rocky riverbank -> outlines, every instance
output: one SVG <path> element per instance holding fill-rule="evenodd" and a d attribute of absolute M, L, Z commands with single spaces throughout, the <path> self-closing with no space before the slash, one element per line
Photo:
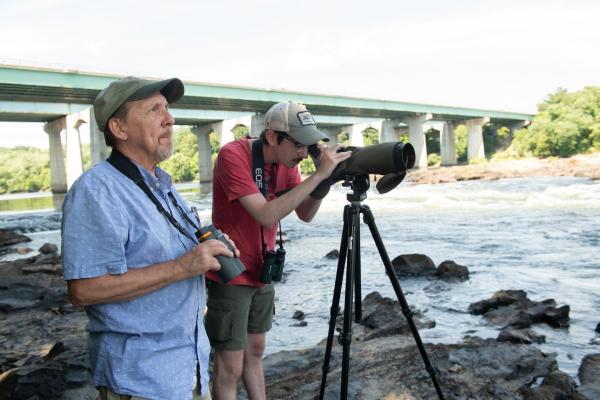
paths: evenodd
<path fill-rule="evenodd" d="M 494 323 L 508 323 L 496 340 L 466 336 L 462 342 L 454 344 L 425 344 L 424 349 L 428 360 L 435 368 L 435 373 L 429 372 L 406 319 L 401 317 L 401 308 L 397 301 L 382 297 L 376 292 L 368 295 L 363 301 L 363 318 L 353 329 L 350 350 L 348 385 L 348 399 L 437 399 L 435 380 L 445 399 L 533 400 L 546 399 L 583 400 L 600 398 L 600 375 L 590 378 L 600 367 L 600 354 L 585 356 L 579 371 L 580 385 L 558 368 L 554 354 L 546 354 L 517 335 L 506 336 L 503 332 L 510 327 L 517 330 L 546 318 L 556 324 L 566 324 L 568 318 L 547 301 L 541 308 L 539 303 L 529 302 L 521 291 L 497 292 L 492 298 L 473 305 L 473 310 L 500 310 L 506 319 Z M 268 399 L 313 399 L 319 394 L 326 346 L 326 340 L 313 348 L 280 352 L 265 358 L 265 371 Z M 337 340 L 333 340 L 324 399 L 340 399 L 342 367 L 342 347 Z M 412 318 L 419 331 L 433 327 L 435 323 L 417 311 Z M 520 325 L 522 315 L 538 315 L 543 307 L 545 317 L 538 319 L 530 318 L 525 325 Z M 337 329 L 341 331 L 342 319 L 338 318 Z"/>
<path fill-rule="evenodd" d="M 590 354 L 582 360 L 577 381 L 558 369 L 555 355 L 542 352 L 535 344 L 545 340 L 528 329 L 533 325 L 543 323 L 560 330 L 569 325 L 569 306 L 551 299 L 538 302 L 530 301 L 523 290 L 501 290 L 491 297 L 472 304 L 464 311 L 477 315 L 500 332 L 495 340 L 468 336 L 456 344 L 426 344 L 424 348 L 429 359 L 438 371 L 435 377 L 446 399 L 564 399 L 583 400 L 600 398 L 600 354 Z M 15 261 L 0 263 L 0 400 L 31 400 L 36 399 L 91 400 L 95 398 L 95 390 L 89 376 L 85 328 L 87 320 L 84 312 L 69 303 L 62 275 L 61 259 L 55 245 L 41 247 L 36 255 Z M 353 325 L 348 392 L 351 399 L 437 399 L 431 375 L 426 369 L 407 320 L 402 315 L 402 308 L 398 302 L 373 292 L 366 296 L 362 303 L 363 314 L 360 323 Z M 274 353 L 264 360 L 268 399 L 313 399 L 319 392 L 325 344 L 325 340 L 312 348 Z M 397 275 L 461 282 L 469 279 L 468 269 L 447 260 L 436 267 L 426 255 L 411 254 L 396 257 L 392 262 Z M 342 352 L 336 335 L 333 341 L 325 399 L 340 399 Z M 413 321 L 419 331 L 434 328 L 435 322 L 427 317 L 427 312 L 414 310 Z M 2 236 L 15 245 L 14 239 L 5 231 Z M 343 321 L 339 316 L 336 324 L 339 330 Z"/>
<path fill-rule="evenodd" d="M 495 180 L 499 179 L 538 176 L 568 176 L 585 177 L 596 180 L 600 180 L 600 152 L 598 153 L 577 155 L 569 158 L 548 158 L 544 159 L 532 158 L 513 160 L 484 162 L 475 164 L 453 166 L 449 167 L 431 167 L 426 169 L 412 170 L 408 172 L 406 182 L 431 184 L 470 180 Z"/>

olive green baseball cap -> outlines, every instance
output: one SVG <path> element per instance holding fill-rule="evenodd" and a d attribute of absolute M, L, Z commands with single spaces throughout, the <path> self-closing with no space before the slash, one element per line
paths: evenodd
<path fill-rule="evenodd" d="M 111 117 L 122 104 L 131 101 L 141 100 L 159 92 L 164 96 L 169 103 L 175 102 L 183 96 L 184 92 L 184 85 L 180 79 L 174 78 L 158 81 L 147 80 L 131 76 L 128 76 L 112 82 L 98 94 L 94 102 L 94 113 L 99 129 L 104 132 L 108 122 Z"/>
<path fill-rule="evenodd" d="M 320 140 L 329 141 L 328 137 L 316 128 L 316 123 L 312 115 L 303 104 L 291 102 L 282 102 L 274 105 L 268 110 L 265 116 L 265 128 L 280 132 L 284 132 L 300 143 L 307 146 L 317 143 Z"/>

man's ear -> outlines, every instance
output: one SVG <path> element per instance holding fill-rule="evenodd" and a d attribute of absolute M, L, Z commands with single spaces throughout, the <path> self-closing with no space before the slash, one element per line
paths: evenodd
<path fill-rule="evenodd" d="M 128 136 L 125 130 L 125 126 L 122 120 L 118 118 L 114 117 L 108 121 L 107 127 L 110 129 L 114 137 L 120 140 L 125 141 L 127 140 Z"/>
<path fill-rule="evenodd" d="M 278 135 L 273 130 L 269 129 L 265 132 L 265 140 L 268 145 L 274 146 L 278 144 Z"/>

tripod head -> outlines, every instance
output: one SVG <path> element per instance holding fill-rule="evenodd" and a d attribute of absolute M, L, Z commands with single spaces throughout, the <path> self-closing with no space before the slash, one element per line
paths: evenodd
<path fill-rule="evenodd" d="M 368 175 L 344 175 L 344 181 L 341 186 L 352 188 L 353 193 L 347 194 L 347 200 L 350 202 L 359 202 L 367 198 L 366 192 L 370 186 L 370 181 Z"/>

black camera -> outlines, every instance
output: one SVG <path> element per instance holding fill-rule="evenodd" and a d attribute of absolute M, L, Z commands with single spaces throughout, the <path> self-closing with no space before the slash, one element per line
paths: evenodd
<path fill-rule="evenodd" d="M 279 247 L 276 251 L 268 250 L 264 256 L 263 267 L 260 277 L 260 282 L 267 284 L 273 282 L 280 282 L 282 278 L 285 261 L 286 250 L 282 247 Z"/>

